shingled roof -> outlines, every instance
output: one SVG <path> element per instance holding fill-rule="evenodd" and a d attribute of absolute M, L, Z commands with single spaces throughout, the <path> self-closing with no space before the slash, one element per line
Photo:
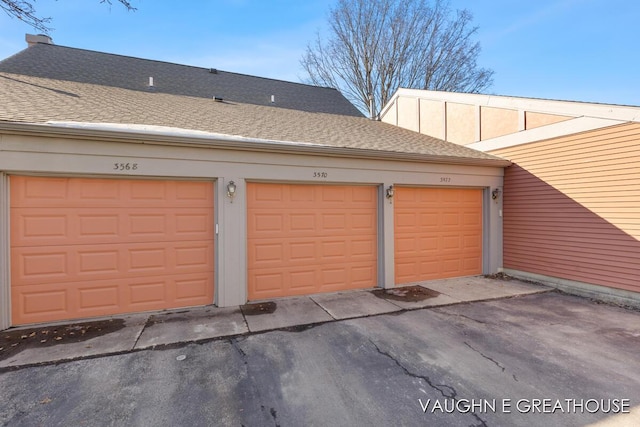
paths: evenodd
<path fill-rule="evenodd" d="M 498 166 L 508 166 L 507 161 L 488 154 L 357 115 L 327 113 L 277 107 L 255 103 L 232 101 L 232 95 L 220 103 L 208 97 L 146 90 L 139 88 L 124 88 L 110 84 L 101 84 L 55 77 L 41 77 L 27 67 L 24 73 L 13 67 L 13 72 L 0 72 L 0 129 L 19 124 L 36 124 L 44 128 L 89 126 L 106 128 L 139 132 L 153 126 L 155 138 L 164 128 L 167 134 L 182 129 L 184 134 L 207 133 L 212 141 L 222 135 L 243 143 L 246 150 L 263 143 L 304 148 L 349 150 L 354 155 L 376 153 L 419 161 L 431 161 Z M 34 52 L 50 52 L 37 45 L 26 49 Z"/>
<path fill-rule="evenodd" d="M 94 84 L 146 92 L 153 91 L 160 93 L 206 98 L 218 97 L 229 101 L 259 105 L 266 105 L 303 111 L 329 113 L 354 116 L 362 116 L 359 110 L 335 89 L 240 74 L 220 70 L 183 65 L 73 48 L 44 43 L 37 43 L 0 62 L 0 72 L 5 72 L 74 82 Z M 150 77 L 153 78 L 153 87 L 149 86 Z"/>

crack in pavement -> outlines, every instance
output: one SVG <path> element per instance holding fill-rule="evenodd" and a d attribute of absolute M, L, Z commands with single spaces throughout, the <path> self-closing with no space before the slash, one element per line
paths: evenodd
<path fill-rule="evenodd" d="M 451 399 L 454 401 L 458 401 L 457 392 L 454 387 L 444 384 L 434 384 L 428 376 L 416 374 L 412 372 L 402 364 L 391 354 L 382 350 L 376 343 L 369 339 L 369 341 L 374 347 L 378 353 L 390 359 L 407 375 L 411 377 L 421 379 L 429 385 L 433 389 L 439 392 L 443 397 Z M 468 413 L 475 418 L 481 424 L 474 424 L 469 427 L 488 427 L 487 422 L 473 412 Z M 449 390 L 450 394 L 445 393 L 447 388 Z"/>
<path fill-rule="evenodd" d="M 484 358 L 490 361 L 500 368 L 503 372 L 505 371 L 505 367 L 503 366 L 498 362 L 497 361 L 481 352 L 469 344 L 468 342 L 464 341 L 464 344 L 471 349 L 482 356 Z"/>
<path fill-rule="evenodd" d="M 411 372 L 396 359 L 395 357 L 388 353 L 381 350 L 377 344 L 370 339 L 369 338 L 369 342 L 376 348 L 377 352 L 385 356 L 390 359 L 408 375 L 414 378 L 422 379 L 424 381 L 432 388 L 438 391 L 442 396 L 446 398 L 450 398 L 455 400 L 457 396 L 456 390 L 451 386 L 444 384 L 433 384 L 430 378 L 426 376 L 417 374 Z M 442 389 L 449 389 L 449 394 L 445 393 L 446 390 Z"/>
<path fill-rule="evenodd" d="M 472 412 L 470 414 L 477 420 L 481 423 L 479 424 L 475 424 L 469 427 L 488 427 L 486 421 L 481 418 L 476 414 Z"/>
<path fill-rule="evenodd" d="M 472 321 L 481 324 L 485 325 L 488 323 L 463 314 L 457 313 L 453 313 L 444 309 L 440 309 L 436 312 L 441 313 L 450 316 L 461 317 Z"/>
<path fill-rule="evenodd" d="M 244 364 L 244 365 L 248 365 L 248 359 L 247 361 L 248 356 L 246 352 L 239 347 L 239 342 L 244 341 L 244 339 L 234 338 L 230 338 L 229 341 L 230 345 L 237 351 L 241 358 Z"/>

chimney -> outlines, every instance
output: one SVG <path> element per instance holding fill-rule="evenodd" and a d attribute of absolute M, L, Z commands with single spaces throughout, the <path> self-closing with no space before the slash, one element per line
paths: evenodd
<path fill-rule="evenodd" d="M 28 44 L 29 47 L 39 43 L 46 44 L 53 44 L 53 42 L 50 36 L 43 34 L 34 35 L 32 34 L 26 34 L 25 39 Z"/>

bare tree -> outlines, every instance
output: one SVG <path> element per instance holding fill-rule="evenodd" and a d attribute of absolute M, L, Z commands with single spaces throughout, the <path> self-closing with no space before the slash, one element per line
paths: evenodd
<path fill-rule="evenodd" d="M 31 1 L 19 0 L 0 0 L 0 9 L 4 10 L 9 16 L 20 19 L 37 30 L 48 34 L 52 29 L 47 25 L 51 22 L 51 17 L 42 17 L 38 16 L 33 4 L 35 0 Z M 137 9 L 132 6 L 130 2 L 126 0 L 116 0 L 126 7 L 128 11 L 134 11 Z M 100 0 L 100 3 L 111 5 L 113 0 Z"/>
<path fill-rule="evenodd" d="M 480 44 L 471 40 L 478 28 L 471 26 L 472 16 L 468 10 L 451 11 L 447 0 L 339 0 L 338 4 L 329 12 L 330 37 L 324 41 L 319 34 L 314 42 L 308 45 L 301 63 L 308 75 L 310 83 L 337 88 L 360 109 L 369 112 L 373 118 L 378 116 L 380 110 L 399 87 L 476 93 L 492 85 L 494 71 L 478 67 L 477 61 L 480 51 Z"/>

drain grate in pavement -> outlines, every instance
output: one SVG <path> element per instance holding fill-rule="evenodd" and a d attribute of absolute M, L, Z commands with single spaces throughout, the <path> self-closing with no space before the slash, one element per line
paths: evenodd
<path fill-rule="evenodd" d="M 426 299 L 437 297 L 441 293 L 421 286 L 407 286 L 393 289 L 381 289 L 372 291 L 373 294 L 379 298 L 398 301 L 413 302 L 422 301 Z"/>

